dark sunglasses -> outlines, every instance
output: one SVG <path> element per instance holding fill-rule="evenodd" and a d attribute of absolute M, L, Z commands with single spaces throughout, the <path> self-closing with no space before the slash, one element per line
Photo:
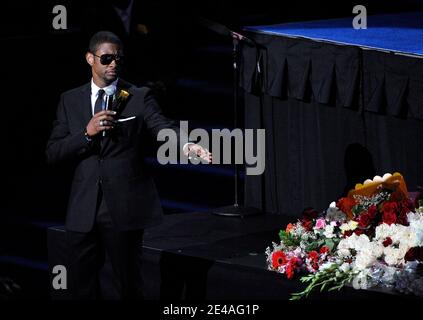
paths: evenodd
<path fill-rule="evenodd" d="M 104 54 L 100 56 L 97 55 L 93 53 L 94 56 L 100 58 L 100 63 L 103 65 L 108 65 L 114 60 L 115 60 L 117 64 L 122 64 L 124 61 L 124 57 L 123 55 L 115 54 Z"/>

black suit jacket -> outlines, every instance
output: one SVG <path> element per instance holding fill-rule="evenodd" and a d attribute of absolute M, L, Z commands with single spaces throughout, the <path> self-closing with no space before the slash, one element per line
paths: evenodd
<path fill-rule="evenodd" d="M 145 169 L 143 163 L 143 145 L 141 135 L 146 127 L 155 137 L 162 128 L 173 128 L 179 130 L 172 121 L 164 117 L 149 88 L 138 88 L 119 79 L 117 87 L 117 92 L 123 89 L 130 93 L 129 97 L 116 106 L 117 118 L 136 117 L 107 132 L 107 137 L 101 137 L 101 132 L 90 144 L 84 136 L 85 129 L 92 116 L 91 99 L 91 83 L 66 92 L 61 96 L 52 132 L 47 144 L 46 154 L 48 163 L 52 164 L 67 160 L 72 160 L 76 162 L 76 166 L 68 205 L 66 221 L 66 228 L 71 231 L 86 232 L 91 230 L 95 221 L 97 199 L 100 185 L 103 191 L 103 195 L 115 225 L 120 230 L 129 230 L 142 229 L 148 225 L 159 222 L 162 217 L 162 211 L 154 182 Z"/>

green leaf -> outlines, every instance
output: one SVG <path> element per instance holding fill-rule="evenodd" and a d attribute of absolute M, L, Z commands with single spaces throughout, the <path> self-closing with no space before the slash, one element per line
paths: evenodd
<path fill-rule="evenodd" d="M 333 251 L 335 244 L 333 240 L 331 239 L 327 239 L 325 240 L 325 244 L 328 248 L 329 246 L 330 251 Z"/>
<path fill-rule="evenodd" d="M 279 235 L 279 236 L 281 240 L 287 236 L 287 232 L 283 230 L 280 230 Z"/>
<path fill-rule="evenodd" d="M 327 283 L 325 283 L 321 286 L 320 291 L 321 292 L 323 292 L 324 288 L 326 287 Z"/>
<path fill-rule="evenodd" d="M 287 232 L 283 230 L 282 229 L 279 233 L 279 236 L 283 244 L 289 247 L 296 247 L 300 245 L 300 239 Z"/>
<path fill-rule="evenodd" d="M 291 300 L 298 300 L 304 297 L 308 297 L 310 293 L 319 288 L 321 293 L 325 290 L 330 291 L 339 290 L 343 288 L 345 284 L 350 282 L 353 279 L 354 275 L 352 272 L 340 272 L 338 264 L 334 264 L 326 269 L 318 272 L 315 274 L 311 274 L 307 276 L 303 276 L 300 280 L 304 283 L 305 282 L 309 282 L 308 286 L 301 292 L 291 294 Z"/>

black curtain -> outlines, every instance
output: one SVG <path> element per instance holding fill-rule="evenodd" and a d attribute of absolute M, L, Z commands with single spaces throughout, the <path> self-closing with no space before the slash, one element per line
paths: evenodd
<path fill-rule="evenodd" d="M 245 205 L 259 208 L 267 212 L 293 215 L 298 214 L 306 207 L 313 207 L 319 210 L 327 208 L 330 202 L 336 200 L 360 182 L 375 175 L 398 171 L 404 175 L 410 190 L 416 190 L 418 185 L 423 185 L 423 121 L 423 60 L 419 58 L 361 49 L 357 47 L 335 45 L 303 39 L 296 39 L 252 33 L 248 35 L 258 43 L 257 48 L 244 45 L 241 51 L 241 64 L 240 85 L 245 90 L 245 128 L 266 128 L 266 169 L 262 176 L 246 176 L 245 191 Z"/>

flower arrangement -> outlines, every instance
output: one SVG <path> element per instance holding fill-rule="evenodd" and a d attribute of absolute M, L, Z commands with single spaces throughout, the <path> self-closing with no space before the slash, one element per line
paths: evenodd
<path fill-rule="evenodd" d="M 320 214 L 312 209 L 306 209 L 299 221 L 290 224 L 279 233 L 281 241 L 266 249 L 266 253 L 268 269 L 284 274 L 291 280 L 296 273 L 308 273 L 299 280 L 308 284 L 304 291 L 292 294 L 291 300 L 296 300 L 307 296 L 316 289 L 332 291 L 341 289 L 345 284 L 351 284 L 356 289 L 368 289 L 372 287 L 383 287 L 405 293 L 413 293 L 423 297 L 423 211 L 422 202 L 416 205 L 409 199 L 406 184 L 401 174 L 386 174 L 382 177 L 377 176 L 372 180 L 367 180 L 350 191 L 348 196 L 331 203 L 328 209 Z"/>

